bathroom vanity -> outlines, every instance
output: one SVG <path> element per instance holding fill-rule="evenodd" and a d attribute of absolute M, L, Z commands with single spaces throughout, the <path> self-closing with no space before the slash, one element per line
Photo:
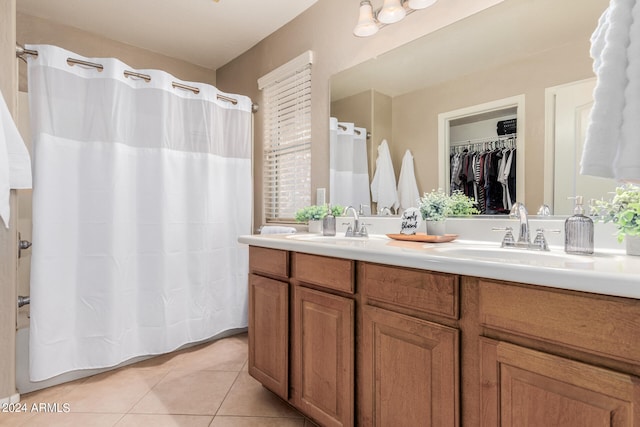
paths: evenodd
<path fill-rule="evenodd" d="M 614 254 L 598 254 L 590 258 L 534 253 L 525 262 L 519 253 L 481 255 L 484 247 L 455 242 L 438 245 L 394 241 L 378 235 L 366 240 L 324 239 L 298 236 L 242 236 L 239 241 L 250 246 L 249 373 L 263 385 L 323 426 L 623 426 L 639 425 L 640 372 L 640 258 Z"/>

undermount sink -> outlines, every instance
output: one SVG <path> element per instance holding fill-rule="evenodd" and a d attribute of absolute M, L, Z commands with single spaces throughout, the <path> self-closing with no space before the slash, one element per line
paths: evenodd
<path fill-rule="evenodd" d="M 383 235 L 370 235 L 367 237 L 346 237 L 342 234 L 338 234 L 335 236 L 326 236 L 318 234 L 293 234 L 286 237 L 295 240 L 303 241 L 338 244 L 350 244 L 365 243 L 368 241 L 376 241 L 389 240 L 389 238 Z"/>
<path fill-rule="evenodd" d="M 475 259 L 483 260 L 487 261 L 517 263 L 550 267 L 564 267 L 582 264 L 587 264 L 595 262 L 591 256 L 574 255 L 551 251 L 541 251 L 522 249 L 493 247 L 477 245 L 467 245 L 463 246 L 449 245 L 447 246 L 424 246 L 430 251 L 435 253 L 458 258 Z"/>

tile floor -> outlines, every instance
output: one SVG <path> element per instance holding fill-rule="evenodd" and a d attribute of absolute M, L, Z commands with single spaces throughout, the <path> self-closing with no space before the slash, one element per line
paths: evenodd
<path fill-rule="evenodd" d="M 163 427 L 167 426 L 210 427 L 264 426 L 269 427 L 310 427 L 314 425 L 291 407 L 264 388 L 247 373 L 247 334 L 241 334 L 173 353 L 157 357 L 109 372 L 27 394 L 22 396 L 22 401 L 29 410 L 25 413 L 0 413 L 0 426 L 72 426 Z M 49 404 L 49 411 L 55 410 L 55 403 L 61 412 L 44 412 L 30 411 L 34 405 Z"/>

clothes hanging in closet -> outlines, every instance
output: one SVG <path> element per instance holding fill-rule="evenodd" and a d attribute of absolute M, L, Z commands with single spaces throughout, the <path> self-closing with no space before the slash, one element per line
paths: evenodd
<path fill-rule="evenodd" d="M 474 144 L 453 147 L 450 157 L 450 186 L 451 192 L 459 190 L 477 202 L 477 208 L 481 214 L 508 214 L 516 198 L 516 149 L 510 142 L 507 146 L 487 148 Z"/>

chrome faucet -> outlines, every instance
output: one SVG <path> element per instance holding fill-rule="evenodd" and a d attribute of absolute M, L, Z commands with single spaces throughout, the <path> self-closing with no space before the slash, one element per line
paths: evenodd
<path fill-rule="evenodd" d="M 355 208 L 351 206 L 347 206 L 343 211 L 343 215 L 347 215 L 350 210 L 353 214 L 354 220 L 353 225 L 347 223 L 348 227 L 345 233 L 345 237 L 369 237 L 365 226 L 360 227 L 360 221 L 358 213 Z"/>
<path fill-rule="evenodd" d="M 530 236 L 528 220 L 528 213 L 526 208 L 522 202 L 516 202 L 512 207 L 510 211 L 510 217 L 519 219 L 520 224 L 519 229 L 519 235 L 515 245 L 518 247 L 524 247 L 528 248 L 530 245 Z"/>

